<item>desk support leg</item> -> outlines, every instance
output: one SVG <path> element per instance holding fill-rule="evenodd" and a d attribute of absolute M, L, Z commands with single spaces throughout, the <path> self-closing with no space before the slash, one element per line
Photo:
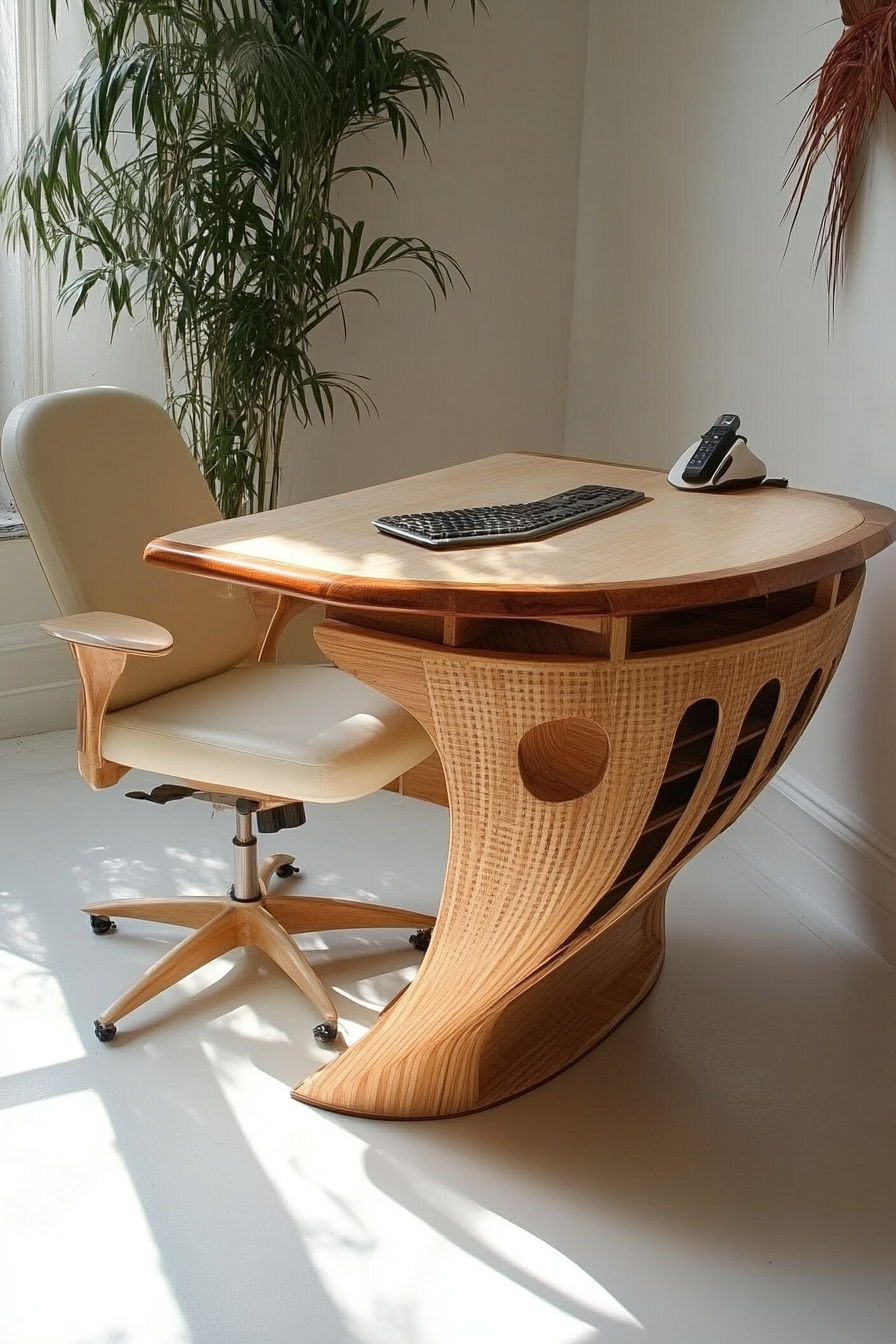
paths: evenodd
<path fill-rule="evenodd" d="M 667 883 L 691 856 L 734 820 L 778 768 L 814 711 L 843 651 L 861 586 L 831 609 L 816 608 L 754 637 L 644 658 L 534 657 L 447 648 L 334 623 L 318 628 L 318 643 L 335 663 L 404 704 L 430 733 L 444 768 L 451 812 L 451 840 L 444 892 L 430 948 L 416 977 L 364 1038 L 293 1089 L 296 1099 L 346 1113 L 373 1117 L 420 1118 L 463 1114 L 499 1103 L 539 1084 L 587 1052 L 641 1001 L 658 976 L 663 956 L 663 910 Z"/>
<path fill-rule="evenodd" d="M 417 976 L 365 1037 L 293 1090 L 298 1100 L 357 1115 L 416 1118 L 462 1114 L 487 1107 L 528 1090 L 582 1056 L 625 1017 L 653 985 L 662 963 L 665 875 L 646 883 L 634 908 L 621 907 L 592 926 L 590 916 L 627 859 L 661 775 L 674 726 L 655 750 L 656 763 L 647 768 L 642 743 L 636 743 L 641 769 L 632 769 L 629 750 L 608 761 L 607 706 L 596 703 L 593 667 L 578 660 L 480 658 L 342 627 L 318 637 L 330 658 L 404 702 L 428 729 L 443 760 L 451 807 L 451 843 L 444 891 L 433 939 Z"/>

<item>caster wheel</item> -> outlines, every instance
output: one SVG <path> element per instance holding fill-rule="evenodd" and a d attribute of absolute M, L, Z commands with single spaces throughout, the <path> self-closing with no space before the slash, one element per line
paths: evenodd
<path fill-rule="evenodd" d="M 334 1041 L 338 1035 L 338 1026 L 323 1022 L 314 1027 L 313 1031 L 313 1035 L 316 1040 L 322 1043 L 328 1043 Z"/>
<path fill-rule="evenodd" d="M 419 930 L 414 934 L 409 937 L 409 943 L 418 951 L 425 952 L 429 947 L 431 940 L 432 930 L 429 928 Z"/>
<path fill-rule="evenodd" d="M 284 863 L 275 869 L 276 876 L 283 879 L 291 877 L 299 873 L 300 869 L 296 866 L 290 863 Z"/>
<path fill-rule="evenodd" d="M 95 1019 L 94 1026 L 95 1034 L 98 1040 L 104 1043 L 107 1043 L 113 1040 L 117 1032 L 117 1028 L 115 1024 L 109 1023 L 105 1024 Z"/>
<path fill-rule="evenodd" d="M 105 935 L 114 932 L 117 927 L 114 921 L 106 915 L 90 915 L 90 921 L 91 929 L 97 935 Z"/>

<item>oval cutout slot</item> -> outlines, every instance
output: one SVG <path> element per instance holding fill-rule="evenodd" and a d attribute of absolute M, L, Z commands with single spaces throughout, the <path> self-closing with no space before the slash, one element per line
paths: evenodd
<path fill-rule="evenodd" d="M 781 685 L 779 679 L 772 679 L 757 692 L 743 720 L 735 747 L 718 788 L 689 840 L 675 861 L 691 853 L 722 817 L 740 791 L 761 750 L 777 708 L 781 692 Z"/>
<path fill-rule="evenodd" d="M 776 749 L 770 764 L 770 775 L 776 771 L 800 736 L 820 699 L 816 695 L 822 675 L 822 668 L 816 668 L 805 687 Z"/>
<path fill-rule="evenodd" d="M 518 767 L 523 784 L 533 796 L 544 802 L 557 803 L 575 800 L 592 791 L 603 779 L 609 759 L 609 740 L 603 728 L 591 720 L 576 718 L 544 722 L 527 731 L 520 740 L 518 747 Z"/>
<path fill-rule="evenodd" d="M 576 933 L 592 926 L 608 914 L 634 885 L 663 847 L 697 787 L 708 758 L 718 728 L 720 709 L 717 700 L 706 698 L 692 704 L 681 717 L 659 789 L 641 835 L 611 887 L 596 905 Z"/>

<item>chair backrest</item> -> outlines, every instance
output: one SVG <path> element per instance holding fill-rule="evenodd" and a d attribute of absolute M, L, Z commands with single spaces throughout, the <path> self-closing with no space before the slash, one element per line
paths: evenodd
<path fill-rule="evenodd" d="M 2 461 L 7 480 L 61 614 L 101 610 L 143 617 L 169 628 L 175 639 L 173 651 L 164 658 L 131 658 L 109 704 L 116 709 L 228 669 L 246 657 L 254 645 L 256 624 L 252 606 L 243 588 L 150 567 L 142 560 L 145 544 L 158 535 L 217 520 L 221 515 L 201 473 L 173 421 L 159 405 L 147 397 L 111 387 L 91 387 L 37 396 L 19 405 L 8 418 L 2 437 Z"/>

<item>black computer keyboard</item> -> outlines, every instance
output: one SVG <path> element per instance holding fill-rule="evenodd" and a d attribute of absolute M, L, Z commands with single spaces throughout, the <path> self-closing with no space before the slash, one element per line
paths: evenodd
<path fill-rule="evenodd" d="M 434 548 L 470 546 L 533 540 L 593 519 L 639 501 L 645 497 L 643 491 L 599 485 L 582 485 L 539 500 L 513 504 L 483 506 L 379 517 L 372 522 L 380 531 L 414 543 Z"/>

